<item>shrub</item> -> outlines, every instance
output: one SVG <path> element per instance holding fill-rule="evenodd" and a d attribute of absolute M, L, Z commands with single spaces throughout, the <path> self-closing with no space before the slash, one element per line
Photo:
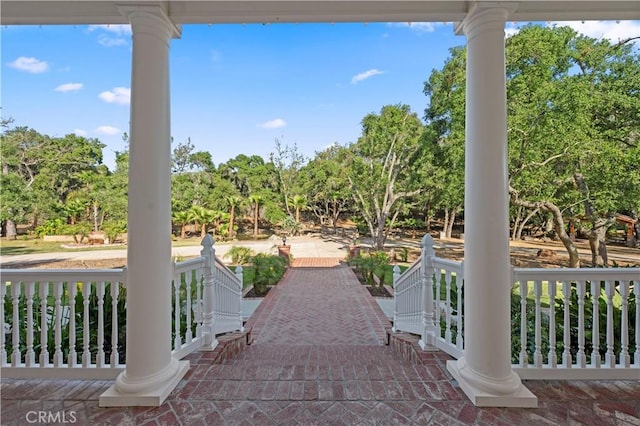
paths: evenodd
<path fill-rule="evenodd" d="M 254 283 L 253 281 L 254 290 L 258 295 L 262 295 L 266 294 L 267 286 L 276 285 L 283 276 L 287 266 L 286 259 L 278 256 L 263 254 L 258 254 L 252 258 L 255 274 Z"/>
<path fill-rule="evenodd" d="M 225 254 L 224 258 L 230 258 L 232 263 L 236 265 L 243 265 L 248 264 L 254 254 L 251 248 L 240 246 L 232 246 L 229 251 Z"/>

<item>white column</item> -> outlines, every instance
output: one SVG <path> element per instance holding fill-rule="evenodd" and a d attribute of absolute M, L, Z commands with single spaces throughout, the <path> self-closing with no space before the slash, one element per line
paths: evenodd
<path fill-rule="evenodd" d="M 507 168 L 506 92 L 504 26 L 508 13 L 506 9 L 486 7 L 477 4 L 460 25 L 467 38 L 465 179 L 465 189 L 464 322 L 464 354 L 459 360 L 448 362 L 447 367 L 474 404 L 480 406 L 537 407 L 537 398 L 523 386 L 511 367 L 510 328 L 510 295 L 511 277 L 510 273 Z"/>
<path fill-rule="evenodd" d="M 180 33 L 159 6 L 134 6 L 120 10 L 131 22 L 133 34 L 129 168 L 127 302 L 126 370 L 118 376 L 115 384 L 100 397 L 100 406 L 159 406 L 187 371 L 189 362 L 180 362 L 171 356 L 171 246 L 170 234 L 171 214 L 169 64 L 169 40 Z"/>

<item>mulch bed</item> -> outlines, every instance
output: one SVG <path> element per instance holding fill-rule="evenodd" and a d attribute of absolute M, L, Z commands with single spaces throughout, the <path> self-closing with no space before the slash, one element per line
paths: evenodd
<path fill-rule="evenodd" d="M 257 294 L 255 290 L 255 288 L 252 288 L 242 297 L 247 298 L 262 298 L 266 296 L 269 291 L 270 291 L 271 287 L 268 286 L 265 291 L 264 294 Z"/>
<path fill-rule="evenodd" d="M 393 297 L 387 290 L 386 288 L 377 286 L 373 286 L 368 283 L 365 279 L 361 271 L 356 269 L 355 268 L 354 272 L 357 278 L 362 285 L 365 285 L 370 294 L 374 297 L 385 297 L 389 298 Z"/>

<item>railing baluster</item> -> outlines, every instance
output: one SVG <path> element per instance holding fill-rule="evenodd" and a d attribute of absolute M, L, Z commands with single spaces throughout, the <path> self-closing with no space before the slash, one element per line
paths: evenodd
<path fill-rule="evenodd" d="M 0 317 L 2 320 L 0 332 L 0 366 L 4 367 L 7 363 L 6 341 L 5 330 L 5 325 L 7 324 L 5 320 L 5 313 L 4 309 L 6 293 L 6 283 L 3 279 L 0 283 Z"/>
<path fill-rule="evenodd" d="M 26 328 L 26 343 L 25 366 L 28 367 L 33 367 L 35 364 L 34 339 L 34 313 L 33 309 L 35 288 L 35 282 L 25 282 L 25 294 L 27 307 Z"/>
<path fill-rule="evenodd" d="M 585 368 L 586 364 L 585 341 L 585 305 L 586 283 L 583 279 L 576 282 L 577 287 L 578 305 L 578 350 L 576 360 L 578 367 Z"/>
<path fill-rule="evenodd" d="M 440 322 L 441 314 L 441 289 L 442 271 L 441 267 L 437 267 L 435 271 L 436 288 L 435 307 L 436 307 L 435 312 L 435 328 L 437 333 L 436 336 L 438 337 L 442 337 L 442 331 Z"/>
<path fill-rule="evenodd" d="M 590 365 L 595 368 L 600 368 L 601 364 L 601 357 L 599 351 L 600 332 L 599 325 L 599 298 L 601 291 L 600 282 L 595 279 L 591 281 L 592 309 L 592 346 L 591 361 Z"/>
<path fill-rule="evenodd" d="M 119 336 L 118 299 L 119 297 L 120 283 L 116 281 L 112 281 L 110 291 L 111 289 L 112 305 L 111 331 L 112 335 L 111 346 L 110 367 L 114 368 L 119 365 L 119 353 L 118 348 Z"/>
<path fill-rule="evenodd" d="M 541 305 L 542 283 L 539 279 L 534 282 L 535 315 L 535 347 L 533 360 L 534 364 L 537 368 L 542 368 L 541 335 L 542 332 L 541 327 Z"/>
<path fill-rule="evenodd" d="M 447 270 L 445 274 L 446 301 L 445 316 L 445 339 L 447 343 L 451 343 L 451 294 L 450 296 L 451 290 L 451 271 Z"/>
<path fill-rule="evenodd" d="M 40 337 L 41 344 L 40 363 L 40 367 L 45 367 L 49 365 L 48 338 L 48 307 L 49 283 L 45 281 L 40 281 L 39 286 L 41 324 Z"/>
<path fill-rule="evenodd" d="M 606 338 L 607 350 L 605 356 L 605 365 L 611 368 L 615 367 L 616 361 L 616 357 L 614 351 L 614 326 L 613 303 L 613 298 L 615 294 L 615 287 L 612 281 L 607 280 L 605 283 L 605 289 L 607 309 L 606 334 Z"/>
<path fill-rule="evenodd" d="M 196 338 L 202 338 L 202 325 L 203 321 L 202 312 L 203 307 L 202 294 L 202 285 L 203 279 L 200 267 L 196 272 L 197 276 L 196 289 L 196 313 L 195 311 L 196 319 Z"/>
<path fill-rule="evenodd" d="M 83 303 L 83 342 L 82 363 L 84 368 L 88 368 L 92 364 L 91 360 L 90 343 L 90 318 L 89 313 L 91 289 L 91 282 L 86 281 L 82 283 Z"/>
<path fill-rule="evenodd" d="M 629 346 L 628 319 L 629 291 L 629 282 L 620 280 L 619 283 L 619 290 L 622 298 L 621 315 L 621 334 L 620 338 L 621 342 L 620 365 L 625 368 L 629 368 L 630 364 Z"/>
<path fill-rule="evenodd" d="M 20 311 L 19 307 L 21 288 L 21 282 L 17 281 L 11 282 L 12 310 L 13 315 L 12 332 L 12 347 L 11 364 L 14 368 L 21 364 L 20 339 L 20 317 L 19 315 Z"/>
<path fill-rule="evenodd" d="M 66 284 L 68 285 L 69 311 L 69 351 L 67 361 L 68 366 L 72 368 L 77 365 L 76 336 L 76 317 L 75 302 L 77 291 L 77 282 L 73 281 L 70 281 Z"/>
<path fill-rule="evenodd" d="M 192 330 L 192 311 L 191 292 L 192 286 L 194 279 L 194 271 L 191 271 L 185 275 L 186 299 L 186 328 L 185 343 L 191 343 L 193 339 Z"/>
<path fill-rule="evenodd" d="M 552 279 L 548 281 L 548 292 L 550 301 L 549 305 L 549 340 L 548 365 L 552 368 L 557 368 L 556 340 L 556 331 L 555 308 L 555 301 L 557 289 L 557 282 Z"/>
<path fill-rule="evenodd" d="M 563 302 L 564 302 L 563 311 L 563 360 L 563 366 L 570 369 L 573 363 L 570 349 L 571 344 L 570 335 L 570 329 L 571 325 L 570 316 L 570 306 L 571 282 L 566 280 L 562 282 Z"/>
<path fill-rule="evenodd" d="M 13 304 L 13 324 L 11 324 L 11 344 L 14 348 L 11 352 L 11 366 L 16 367 L 22 363 L 22 355 L 20 352 L 20 291 L 22 284 L 18 281 L 13 281 L 11 284 L 11 300 Z M 4 330 L 2 330 L 3 334 Z"/>
<path fill-rule="evenodd" d="M 64 358 L 62 350 L 62 308 L 61 299 L 63 291 L 63 282 L 53 282 L 54 304 L 54 341 L 55 347 L 53 359 L 53 363 L 54 367 L 60 367 L 64 362 Z"/>
<path fill-rule="evenodd" d="M 521 319 L 520 324 L 521 330 L 520 334 L 521 342 L 521 348 L 519 356 L 520 367 L 527 367 L 528 363 L 527 344 L 527 311 L 526 313 L 528 290 L 528 282 L 524 279 L 520 281 L 520 295 Z"/>
<path fill-rule="evenodd" d="M 182 273 L 174 273 L 173 285 L 174 289 L 174 340 L 173 344 L 175 350 L 179 349 L 182 345 L 182 341 L 180 333 L 180 307 L 181 303 L 180 296 L 180 288 L 182 276 Z M 173 264 L 175 269 L 175 262 L 174 264 Z"/>
<path fill-rule="evenodd" d="M 98 309 L 98 321 L 97 340 L 96 367 L 104 367 L 105 363 L 104 342 L 104 307 L 105 285 L 105 281 L 101 281 L 96 283 L 96 290 Z"/>
<path fill-rule="evenodd" d="M 461 272 L 456 275 L 457 304 L 457 317 L 456 322 L 457 322 L 456 347 L 462 351 L 464 346 L 463 325 L 463 294 L 464 278 L 463 274 L 464 268 L 464 262 L 461 262 L 460 269 Z"/>
<path fill-rule="evenodd" d="M 639 367 L 640 369 L 640 279 L 633 281 L 634 288 L 635 310 L 635 343 L 634 362 L 634 366 Z"/>

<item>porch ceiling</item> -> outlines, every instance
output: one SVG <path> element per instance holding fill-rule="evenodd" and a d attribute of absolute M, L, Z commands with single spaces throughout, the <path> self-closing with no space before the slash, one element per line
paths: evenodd
<path fill-rule="evenodd" d="M 136 0 L 111 1 L 3 0 L 0 12 L 0 21 L 2 25 L 34 24 L 127 24 L 127 20 L 118 10 L 118 6 L 161 4 L 175 24 L 208 23 L 349 22 L 454 22 L 461 21 L 476 2 L 457 0 L 442 1 L 428 0 L 353 0 L 349 1 L 331 0 L 256 0 L 252 1 L 190 0 L 156 1 Z M 640 19 L 640 2 L 636 0 L 599 1 L 593 0 L 557 0 L 551 1 L 523 0 L 522 1 L 480 2 L 506 5 L 511 11 L 509 21 L 613 20 L 631 20 Z"/>

